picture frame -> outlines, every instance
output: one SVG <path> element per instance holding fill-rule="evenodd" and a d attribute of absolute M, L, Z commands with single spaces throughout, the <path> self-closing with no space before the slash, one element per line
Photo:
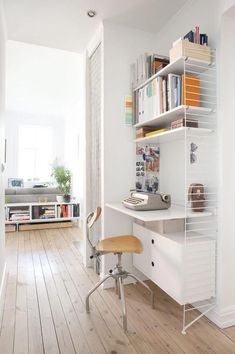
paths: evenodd
<path fill-rule="evenodd" d="M 24 182 L 22 178 L 8 178 L 8 188 L 20 188 L 24 187 Z"/>

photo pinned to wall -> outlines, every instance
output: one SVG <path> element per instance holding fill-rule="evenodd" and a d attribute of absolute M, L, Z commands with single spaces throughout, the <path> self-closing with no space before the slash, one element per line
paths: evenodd
<path fill-rule="evenodd" d="M 125 124 L 130 125 L 134 124 L 133 123 L 133 102 L 132 95 L 126 95 L 125 98 Z"/>
<path fill-rule="evenodd" d="M 142 191 L 156 193 L 159 189 L 159 177 L 160 155 L 160 150 L 159 146 L 155 145 L 137 145 L 136 150 L 136 189 Z"/>
<path fill-rule="evenodd" d="M 190 147 L 190 164 L 195 164 L 197 161 L 197 156 L 196 152 L 198 149 L 198 145 L 193 142 L 191 142 Z"/>

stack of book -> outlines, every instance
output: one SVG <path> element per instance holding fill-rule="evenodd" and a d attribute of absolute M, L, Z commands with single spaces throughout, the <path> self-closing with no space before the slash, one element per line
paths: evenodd
<path fill-rule="evenodd" d="M 30 216 L 29 209 L 15 209 L 7 208 L 7 211 L 6 220 L 11 221 L 17 221 L 30 220 Z"/>
<path fill-rule="evenodd" d="M 135 117 L 134 124 L 139 123 L 143 123 L 169 110 L 171 110 L 181 105 L 200 106 L 200 79 L 194 75 L 177 75 L 171 73 L 164 77 L 158 76 L 141 88 L 135 93 L 134 107 Z"/>
<path fill-rule="evenodd" d="M 45 207 L 40 207 L 41 209 L 40 214 L 40 218 L 43 219 L 49 219 L 54 218 L 56 217 L 55 212 L 55 207 L 53 206 L 49 206 Z"/>

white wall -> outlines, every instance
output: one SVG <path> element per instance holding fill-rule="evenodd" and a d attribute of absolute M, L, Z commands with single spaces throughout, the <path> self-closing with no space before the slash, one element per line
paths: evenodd
<path fill-rule="evenodd" d="M 220 11 L 219 0 L 189 0 L 165 25 L 156 35 L 156 46 L 155 51 L 163 54 L 170 55 L 168 54 L 173 42 L 177 39 L 182 36 L 195 27 L 195 25 L 199 25 L 201 32 L 208 34 L 209 38 L 209 43 L 211 47 L 217 48 L 218 43 L 219 25 L 219 19 Z"/>
<path fill-rule="evenodd" d="M 6 56 L 5 46 L 6 42 L 5 27 L 3 11 L 2 0 L 0 2 L 0 166 L 4 160 L 4 125 L 5 103 L 5 54 Z M 4 216 L 4 204 L 5 200 L 4 196 L 3 179 L 3 174 L 0 169 L 0 310 L 3 303 L 3 292 L 5 261 L 5 237 Z"/>
<path fill-rule="evenodd" d="M 136 61 L 137 56 L 145 52 L 152 52 L 156 47 L 156 35 L 133 29 L 113 24 L 109 22 L 104 22 L 103 65 L 104 71 L 103 76 L 104 84 L 103 93 L 104 97 L 103 106 L 103 135 L 102 158 L 102 174 L 103 218 L 102 237 L 104 238 L 112 235 L 127 234 L 132 234 L 132 220 L 128 217 L 105 207 L 106 202 L 121 201 L 129 194 L 129 190 L 135 187 L 135 177 L 134 173 L 135 159 L 135 146 L 133 143 L 133 128 L 129 126 L 125 125 L 124 102 L 125 95 L 130 94 L 130 64 Z M 112 255 L 104 257 L 104 271 L 107 272 L 116 263 Z M 131 258 L 128 256 L 126 260 L 127 269 L 131 270 Z"/>
<path fill-rule="evenodd" d="M 75 53 L 19 42 L 9 40 L 7 43 L 7 90 L 6 109 L 10 111 L 18 111 L 28 113 L 34 113 L 40 115 L 65 115 L 70 108 L 71 104 L 77 101 L 80 94 L 81 66 L 81 55 Z"/>

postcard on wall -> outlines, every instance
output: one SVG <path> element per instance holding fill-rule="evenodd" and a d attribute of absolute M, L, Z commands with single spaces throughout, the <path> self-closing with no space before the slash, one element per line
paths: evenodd
<path fill-rule="evenodd" d="M 136 189 L 138 190 L 150 192 L 157 192 L 159 189 L 159 178 L 160 156 L 160 150 L 159 146 L 155 145 L 137 145 L 136 150 Z"/>
<path fill-rule="evenodd" d="M 132 95 L 126 95 L 125 98 L 125 124 L 130 125 L 134 124 L 133 123 L 133 104 Z"/>

